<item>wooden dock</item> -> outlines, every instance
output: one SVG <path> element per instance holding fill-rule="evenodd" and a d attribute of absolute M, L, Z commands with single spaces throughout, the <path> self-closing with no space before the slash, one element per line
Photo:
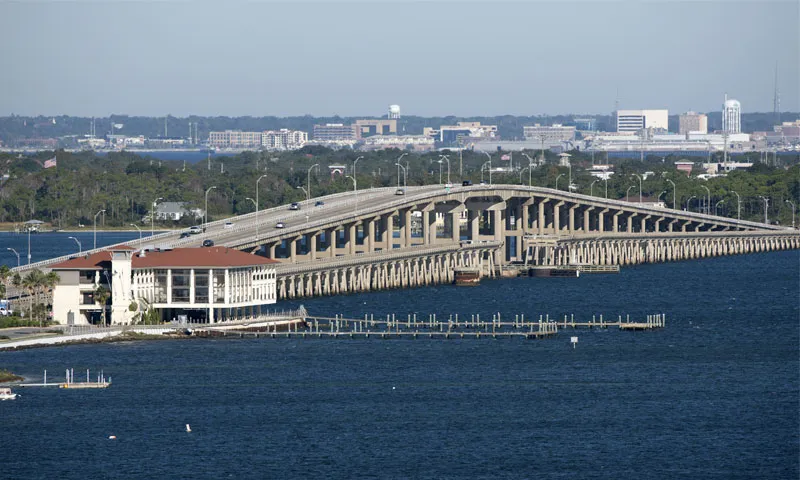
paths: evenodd
<path fill-rule="evenodd" d="M 307 317 L 304 323 L 270 327 L 263 329 L 231 330 L 215 330 L 211 328 L 195 332 L 202 336 L 216 336 L 242 338 L 373 338 L 381 339 L 400 338 L 476 339 L 485 338 L 506 338 L 539 339 L 556 336 L 559 330 L 570 328 L 617 328 L 623 331 L 650 330 L 665 327 L 665 314 L 647 315 L 644 322 L 632 322 L 629 316 L 619 316 L 613 322 L 596 316 L 586 321 L 576 321 L 574 315 L 564 316 L 562 320 L 551 319 L 549 315 L 541 316 L 535 321 L 526 320 L 524 315 L 517 315 L 511 320 L 504 320 L 499 313 L 492 316 L 491 320 L 482 320 L 479 314 L 466 319 L 454 314 L 441 321 L 435 314 L 422 321 L 415 315 L 409 315 L 404 319 L 399 319 L 393 315 L 387 315 L 384 319 L 367 316 L 363 318 L 327 317 Z"/>
<path fill-rule="evenodd" d="M 65 382 L 47 382 L 47 370 L 44 371 L 43 379 L 43 383 L 28 383 L 15 385 L 15 387 L 56 387 L 64 389 L 101 389 L 108 388 L 111 384 L 111 377 L 106 378 L 102 372 L 97 377 L 97 381 L 91 381 L 89 369 L 86 373 L 87 374 L 85 382 L 74 382 L 74 369 L 66 369 Z"/>

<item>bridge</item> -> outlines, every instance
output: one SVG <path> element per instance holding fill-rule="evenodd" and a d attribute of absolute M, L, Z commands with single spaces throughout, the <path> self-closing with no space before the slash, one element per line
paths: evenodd
<path fill-rule="evenodd" d="M 400 196 L 395 188 L 380 188 L 339 193 L 302 202 L 298 211 L 281 206 L 209 223 L 203 233 L 180 239 L 180 232 L 169 232 L 124 243 L 135 248 L 166 248 L 198 246 L 205 240 L 278 260 L 279 297 L 290 298 L 452 282 L 455 269 L 478 269 L 490 277 L 502 273 L 504 266 L 512 263 L 535 266 L 588 264 L 595 265 L 629 265 L 648 262 L 661 262 L 714 256 L 800 248 L 800 232 L 784 227 L 536 187 L 513 185 L 484 185 L 448 187 L 437 186 L 407 187 Z M 61 257 L 13 269 L 45 268 L 70 257 Z"/>

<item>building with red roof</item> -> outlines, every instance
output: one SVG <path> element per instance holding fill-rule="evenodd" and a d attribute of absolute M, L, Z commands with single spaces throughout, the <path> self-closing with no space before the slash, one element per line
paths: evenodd
<path fill-rule="evenodd" d="M 186 318 L 196 322 L 213 323 L 233 317 L 244 309 L 251 309 L 276 302 L 276 274 L 274 265 L 277 261 L 225 247 L 207 247 L 145 250 L 139 251 L 127 246 L 117 246 L 101 252 L 74 258 L 50 267 L 59 274 L 60 280 L 53 293 L 53 314 L 54 322 L 64 324 L 101 324 L 103 310 L 110 314 L 109 324 L 130 324 L 138 322 L 143 314 L 151 310 L 158 312 L 162 321 Z M 106 306 L 97 305 L 94 293 L 102 286 L 112 293 Z"/>

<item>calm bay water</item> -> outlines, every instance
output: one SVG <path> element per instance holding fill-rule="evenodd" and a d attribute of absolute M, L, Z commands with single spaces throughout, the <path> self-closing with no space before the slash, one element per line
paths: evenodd
<path fill-rule="evenodd" d="M 15 254 L 6 248 L 12 248 L 20 254 L 20 261 L 24 266 L 27 262 L 29 236 L 30 238 L 31 263 L 70 254 L 79 254 L 79 244 L 68 237 L 74 237 L 79 240 L 81 250 L 88 250 L 94 248 L 95 242 L 95 235 L 90 225 L 87 230 L 76 232 L 52 232 L 27 235 L 10 232 L 0 232 L 0 265 L 7 265 L 14 268 L 17 264 L 17 258 Z M 139 238 L 139 231 L 100 231 L 96 232 L 97 248 Z M 150 235 L 150 230 L 142 231 L 143 238 Z M 162 233 L 156 230 L 155 234 Z"/>
<path fill-rule="evenodd" d="M 115 384 L 105 391 L 22 390 L 19 400 L 0 403 L 0 478 L 577 478 L 748 478 L 795 479 L 799 477 L 800 321 L 800 252 L 794 251 L 625 268 L 619 275 L 587 275 L 578 279 L 517 279 L 486 281 L 475 289 L 446 286 L 284 302 L 279 307 L 305 305 L 313 314 L 458 314 L 549 315 L 630 314 L 632 319 L 660 311 L 667 314 L 667 328 L 651 332 L 620 332 L 614 329 L 566 331 L 549 340 L 231 340 L 173 340 L 73 346 L 0 353 L 0 365 L 36 381 L 46 368 L 51 381 L 73 366 L 77 379 L 86 368 L 103 369 Z M 580 337 L 576 350 L 568 345 L 571 334 Z"/>

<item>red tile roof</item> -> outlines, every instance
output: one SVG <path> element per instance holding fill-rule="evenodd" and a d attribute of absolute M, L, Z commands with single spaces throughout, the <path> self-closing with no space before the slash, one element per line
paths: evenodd
<path fill-rule="evenodd" d="M 196 248 L 178 248 L 170 250 L 147 251 L 143 254 L 135 253 L 132 258 L 132 269 L 151 268 L 167 268 L 171 267 L 188 268 L 204 268 L 243 267 L 274 264 L 278 261 L 224 247 L 200 247 Z M 110 267 L 111 255 L 107 250 L 84 257 L 75 258 L 49 267 L 55 270 L 79 270 L 100 269 Z"/>

